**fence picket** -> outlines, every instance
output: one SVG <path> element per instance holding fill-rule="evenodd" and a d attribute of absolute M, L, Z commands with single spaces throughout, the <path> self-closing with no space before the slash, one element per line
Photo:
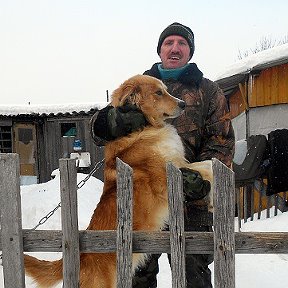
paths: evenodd
<path fill-rule="evenodd" d="M 169 210 L 169 224 L 170 234 L 171 258 L 172 288 L 182 288 L 186 287 L 185 266 L 185 247 L 184 224 L 184 207 L 183 194 L 182 175 L 179 169 L 178 169 L 169 162 L 166 167 L 167 173 L 168 194 Z"/>
<path fill-rule="evenodd" d="M 78 222 L 77 199 L 77 178 L 76 159 L 59 159 L 60 179 L 61 203 L 61 216 L 63 236 L 62 237 L 63 265 L 63 288 L 78 288 L 79 286 L 80 257 L 79 250 L 79 241 Z"/>
<path fill-rule="evenodd" d="M 24 265 L 23 254 L 23 243 L 22 230 L 21 209 L 20 182 L 19 155 L 11 153 L 0 153 L 0 190 L 1 224 L 1 238 L 3 254 L 3 266 L 4 282 L 5 288 L 20 288 L 25 287 Z"/>
<path fill-rule="evenodd" d="M 116 165 L 117 175 L 117 219 L 118 223 L 117 230 L 117 239 L 116 243 L 117 247 L 117 288 L 132 288 L 132 211 L 133 191 L 132 168 L 117 157 Z"/>
<path fill-rule="evenodd" d="M 235 235 L 234 231 L 235 199 L 234 172 L 218 160 L 213 158 L 214 189 L 214 231 L 214 269 L 215 273 L 214 280 L 214 288 L 235 288 Z"/>

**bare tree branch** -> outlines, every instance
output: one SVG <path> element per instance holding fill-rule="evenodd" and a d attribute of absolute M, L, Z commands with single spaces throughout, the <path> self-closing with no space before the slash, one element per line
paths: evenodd
<path fill-rule="evenodd" d="M 267 36 L 262 37 L 259 42 L 260 43 L 256 43 L 255 47 L 250 49 L 251 50 L 242 51 L 238 50 L 238 59 L 240 60 L 252 54 L 256 54 L 257 53 L 274 47 L 277 46 L 284 45 L 282 44 L 288 43 L 288 34 L 281 39 L 277 41 L 276 39 L 272 39 L 271 36 L 267 37 Z"/>

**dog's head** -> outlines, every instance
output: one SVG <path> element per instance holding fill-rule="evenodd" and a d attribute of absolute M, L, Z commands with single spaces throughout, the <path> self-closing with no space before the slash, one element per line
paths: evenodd
<path fill-rule="evenodd" d="M 165 119 L 178 117 L 184 110 L 185 106 L 185 102 L 176 98 L 169 94 L 166 87 L 163 82 L 153 77 L 145 75 L 137 75 L 128 79 L 115 90 L 112 95 L 112 106 L 117 107 L 128 103 L 131 104 L 135 104 L 142 112 L 145 116 L 147 120 L 151 125 L 156 127 L 163 126 Z"/>

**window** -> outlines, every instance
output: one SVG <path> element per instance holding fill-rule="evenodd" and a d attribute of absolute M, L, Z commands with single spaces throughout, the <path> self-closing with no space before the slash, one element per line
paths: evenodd
<path fill-rule="evenodd" d="M 27 145 L 28 143 L 29 145 L 30 141 L 33 141 L 33 134 L 32 134 L 33 132 L 31 128 L 19 128 L 18 131 L 18 139 L 21 143 L 22 142 Z"/>
<path fill-rule="evenodd" d="M 77 136 L 77 134 L 76 123 L 61 123 L 61 136 L 64 137 L 73 137 Z"/>
<path fill-rule="evenodd" d="M 12 153 L 12 130 L 11 126 L 0 126 L 0 152 L 3 153 Z"/>

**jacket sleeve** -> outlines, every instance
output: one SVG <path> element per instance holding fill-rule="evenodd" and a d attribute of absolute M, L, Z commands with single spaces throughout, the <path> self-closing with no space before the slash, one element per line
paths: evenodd
<path fill-rule="evenodd" d="M 97 146 L 103 146 L 110 140 L 107 122 L 108 114 L 109 110 L 114 107 L 110 106 L 106 106 L 106 107 L 96 112 L 92 117 L 90 121 L 90 133 L 92 138 Z"/>
<path fill-rule="evenodd" d="M 208 159 L 216 158 L 225 164 L 230 168 L 234 155 L 235 138 L 227 102 L 225 97 L 222 91 L 219 87 L 215 82 L 210 81 L 210 85 L 206 92 L 205 99 L 209 98 L 208 105 L 208 111 L 206 120 L 205 124 L 203 142 L 201 143 L 200 156 L 199 154 L 200 161 Z"/>

